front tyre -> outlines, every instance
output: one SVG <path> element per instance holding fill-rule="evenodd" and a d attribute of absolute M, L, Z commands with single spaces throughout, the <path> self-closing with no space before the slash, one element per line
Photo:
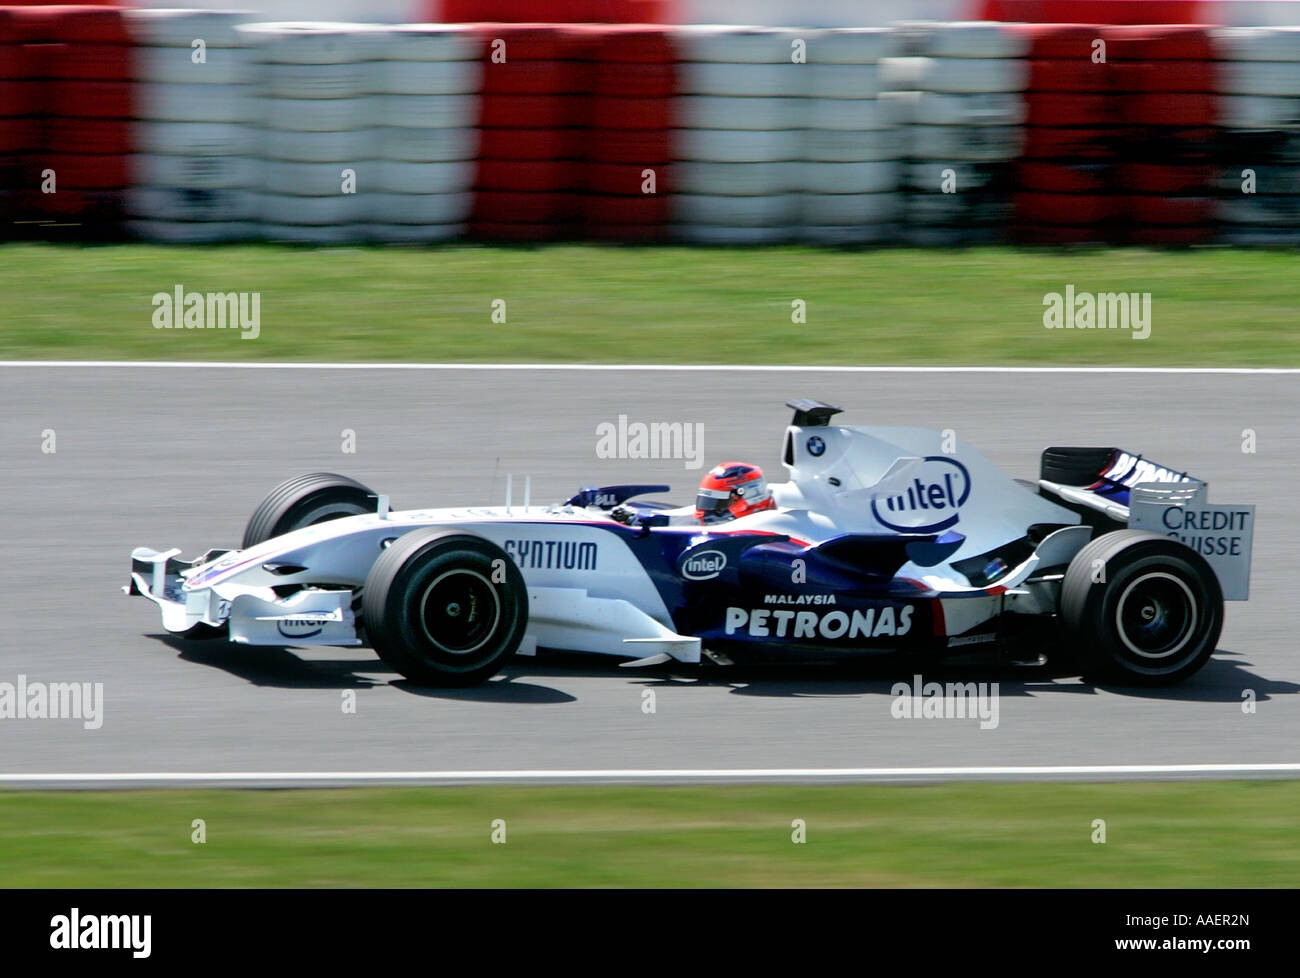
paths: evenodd
<path fill-rule="evenodd" d="M 1200 669 L 1215 651 L 1223 623 L 1223 599 L 1217 576 L 1201 555 L 1180 542 L 1153 532 L 1126 529 L 1103 534 L 1086 545 L 1070 562 L 1062 584 L 1060 615 L 1087 677 L 1144 686 L 1176 684 Z"/>
<path fill-rule="evenodd" d="M 311 525 L 375 510 L 377 497 L 373 490 L 341 474 L 319 472 L 289 479 L 272 489 L 255 510 L 246 526 L 241 549 L 246 549 L 277 536 Z"/>
<path fill-rule="evenodd" d="M 528 595 L 521 572 L 502 549 L 482 538 L 442 528 L 409 531 L 383 550 L 369 572 L 362 594 L 362 616 L 369 641 L 379 657 L 411 681 L 432 686 L 469 686 L 488 680 L 518 648 L 528 621 Z"/>

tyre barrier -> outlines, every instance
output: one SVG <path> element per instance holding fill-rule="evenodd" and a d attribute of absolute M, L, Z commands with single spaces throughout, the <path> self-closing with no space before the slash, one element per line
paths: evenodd
<path fill-rule="evenodd" d="M 1214 217 L 1221 241 L 1236 245 L 1300 246 L 1300 28 L 1232 28 L 1213 31 L 1219 80 L 1218 149 L 1211 179 L 1214 190 Z"/>
<path fill-rule="evenodd" d="M 669 201 L 672 190 L 672 151 L 669 125 L 678 79 L 676 53 L 667 28 L 632 26 L 591 28 L 587 31 L 592 59 L 591 120 L 586 135 L 585 164 L 599 169 L 600 187 L 595 186 L 590 171 L 584 171 L 582 203 L 583 235 L 598 240 L 655 241 L 665 237 L 669 221 Z"/>
<path fill-rule="evenodd" d="M 682 106 L 670 135 L 675 191 L 668 199 L 667 213 L 673 236 L 687 242 L 718 245 L 771 243 L 795 239 L 800 222 L 800 167 L 803 160 L 803 123 L 809 79 L 807 59 L 800 56 L 813 33 L 776 28 L 700 26 L 690 25 L 672 31 L 677 61 L 677 94 Z"/>
<path fill-rule="evenodd" d="M 471 230 L 475 236 L 491 240 L 544 240 L 577 236 L 583 220 L 581 198 L 585 134 L 590 124 L 592 83 L 591 37 L 569 26 L 496 24 L 478 27 L 483 77 L 481 104 L 482 150 L 478 160 Z"/>
<path fill-rule="evenodd" d="M 903 168 L 904 212 L 902 238 L 909 243 L 921 246 L 974 244 L 997 239 L 1011 221 L 1010 180 L 1012 164 L 1023 155 L 1026 102 L 1023 92 L 1030 76 L 1026 37 L 1004 25 L 980 23 L 919 24 L 908 33 L 907 55 L 886 61 L 883 74 L 891 88 L 885 97 L 899 125 L 905 163 Z"/>
<path fill-rule="evenodd" d="M 0 28 L 5 54 L 0 90 L 0 166 L 5 172 L 5 207 L 13 228 L 56 228 L 77 237 L 117 236 L 121 231 L 122 207 L 127 185 L 127 162 L 131 149 L 129 128 L 132 111 L 132 43 L 121 11 L 107 6 L 6 7 Z"/>
<path fill-rule="evenodd" d="M 1040 242 L 1300 244 L 1300 28 L 914 22 L 881 29 L 506 23 L 396 25 L 252 23 L 248 12 L 0 6 L 0 204 L 11 232 L 100 237 L 122 232 L 169 241 L 219 241 L 258 237 L 323 244 L 363 241 L 436 242 L 470 235 L 492 239 L 680 240 L 720 244 L 775 242 L 956 244 L 1005 239 Z"/>
<path fill-rule="evenodd" d="M 251 237 L 256 216 L 255 195 L 262 173 L 259 156 L 260 131 L 255 127 L 260 64 L 238 29 L 247 16 L 233 12 L 182 10 L 128 10 L 124 15 L 134 46 L 135 113 L 131 128 L 134 150 L 129 165 L 130 186 L 126 196 L 127 230 L 140 237 L 189 242 L 222 241 Z"/>

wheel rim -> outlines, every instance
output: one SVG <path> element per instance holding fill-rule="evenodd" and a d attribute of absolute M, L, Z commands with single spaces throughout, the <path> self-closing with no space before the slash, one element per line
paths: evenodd
<path fill-rule="evenodd" d="M 1118 635 L 1128 650 L 1143 660 L 1167 660 L 1181 652 L 1190 642 L 1194 634 L 1197 620 L 1197 600 L 1190 587 L 1180 577 L 1165 571 L 1152 571 L 1137 577 L 1126 586 L 1116 605 L 1115 618 Z"/>
<path fill-rule="evenodd" d="M 431 644 L 441 651 L 453 655 L 469 655 L 484 646 L 495 633 L 502 614 L 501 603 L 496 589 L 484 575 L 469 569 L 453 569 L 440 574 L 425 589 L 419 604 L 419 619 L 425 635 Z"/>

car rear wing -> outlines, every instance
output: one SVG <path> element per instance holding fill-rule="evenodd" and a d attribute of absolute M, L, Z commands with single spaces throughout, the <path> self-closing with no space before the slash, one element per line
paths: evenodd
<path fill-rule="evenodd" d="M 1145 483 L 1176 484 L 1204 484 L 1186 472 L 1158 463 L 1139 454 L 1115 448 L 1069 447 L 1048 447 L 1042 454 L 1039 483 L 1042 488 L 1061 498 L 1105 513 L 1121 521 L 1126 520 L 1132 488 Z"/>
<path fill-rule="evenodd" d="M 1044 451 L 1039 488 L 1073 506 L 1096 511 L 1129 528 L 1147 530 L 1180 540 L 1202 555 L 1216 572 L 1226 601 L 1248 599 L 1254 515 L 1254 505 L 1219 505 L 1208 503 L 1208 484 L 1183 472 L 1118 448 L 1049 448 Z"/>

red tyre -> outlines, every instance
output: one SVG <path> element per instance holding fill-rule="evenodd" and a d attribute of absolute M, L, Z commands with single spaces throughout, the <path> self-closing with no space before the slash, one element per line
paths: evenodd
<path fill-rule="evenodd" d="M 1115 119 L 1113 100 L 1103 95 L 1088 94 L 1029 93 L 1026 100 L 1027 112 L 1026 125 L 1033 126 L 1095 128 L 1111 124 Z"/>
<path fill-rule="evenodd" d="M 481 191 L 476 194 L 473 216 L 474 221 L 505 224 L 551 224 L 574 220 L 583 211 L 583 200 L 580 195 L 567 193 L 531 193 L 500 191 Z"/>
<path fill-rule="evenodd" d="M 637 164 L 651 166 L 662 165 L 671 159 L 668 130 L 595 130 L 590 135 L 591 142 L 587 157 L 595 162 Z"/>
<path fill-rule="evenodd" d="M 572 150 L 575 140 L 570 132 L 557 129 L 482 129 L 480 136 L 479 157 L 483 159 L 506 160 L 550 160 L 566 158 Z"/>

